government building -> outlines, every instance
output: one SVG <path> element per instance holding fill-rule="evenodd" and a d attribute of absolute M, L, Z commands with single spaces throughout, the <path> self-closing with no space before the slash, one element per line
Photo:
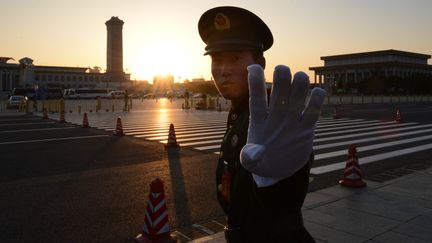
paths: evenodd
<path fill-rule="evenodd" d="M 32 59 L 27 57 L 21 58 L 18 63 L 9 63 L 15 59 L 9 57 L 0 57 L 0 92 L 8 92 L 17 87 L 47 87 L 70 88 L 91 88 L 126 89 L 132 86 L 130 74 L 123 72 L 122 27 L 124 22 L 117 17 L 113 17 L 105 23 L 107 28 L 107 69 L 105 73 L 101 72 L 100 68 L 52 66 L 35 65 Z"/>
<path fill-rule="evenodd" d="M 431 55 L 403 51 L 390 49 L 386 50 L 358 53 L 327 56 L 319 58 L 324 61 L 324 66 L 314 67 L 310 67 L 309 70 L 314 71 L 314 82 L 316 86 L 320 86 L 329 89 L 334 87 L 341 88 L 345 87 L 350 83 L 359 84 L 364 80 L 371 79 L 372 77 L 395 78 L 405 79 L 410 77 L 423 76 L 432 77 L 432 65 L 428 65 L 428 61 L 431 57 Z"/>

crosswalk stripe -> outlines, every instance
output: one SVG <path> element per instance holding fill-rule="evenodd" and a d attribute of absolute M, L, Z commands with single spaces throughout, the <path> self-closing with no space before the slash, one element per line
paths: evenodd
<path fill-rule="evenodd" d="M 223 134 L 225 133 L 225 130 L 222 131 L 214 132 L 199 133 L 189 134 L 177 136 L 177 138 L 190 137 L 205 135 Z M 167 139 L 167 136 L 160 136 L 158 137 L 146 137 L 146 139 L 151 140 L 160 140 Z M 135 136 L 138 137 L 143 137 L 145 136 L 139 135 Z"/>
<path fill-rule="evenodd" d="M 379 161 L 396 157 L 409 154 L 423 151 L 432 149 L 432 143 L 427 144 L 418 146 L 401 149 L 379 154 L 363 157 L 358 160 L 361 165 Z M 317 175 L 326 173 L 338 170 L 345 168 L 346 162 L 346 161 L 342 162 L 338 162 L 322 166 L 315 167 L 311 169 L 311 174 L 313 174 Z"/>
<path fill-rule="evenodd" d="M 386 128 L 399 127 L 413 125 L 418 124 L 416 123 L 396 123 L 389 125 L 377 126 L 365 128 L 347 129 L 336 131 L 329 132 L 325 132 L 321 133 L 319 132 L 315 134 L 315 137 L 319 137 L 323 136 L 339 134 L 344 133 L 348 133 L 361 131 L 374 130 L 382 129 Z"/>
<path fill-rule="evenodd" d="M 380 148 L 382 148 L 399 145 L 409 143 L 421 141 L 429 139 L 432 139 L 432 135 L 426 135 L 428 136 L 424 136 L 407 139 L 400 140 L 389 142 L 376 144 L 365 146 L 357 147 L 357 151 L 359 152 L 363 152 Z M 347 154 L 347 150 L 345 149 L 343 150 L 334 151 L 326 153 L 322 153 L 315 155 L 315 160 L 319 160 L 334 157 L 345 155 Z"/>
<path fill-rule="evenodd" d="M 334 147 L 352 144 L 356 144 L 360 143 L 386 139 L 400 137 L 418 134 L 423 133 L 432 132 L 432 129 L 428 129 L 424 130 L 419 130 L 410 132 L 400 133 L 393 134 L 389 135 L 374 137 L 370 137 L 362 139 L 352 140 L 345 141 L 341 142 L 326 144 L 313 146 L 313 149 L 316 150 Z"/>
<path fill-rule="evenodd" d="M 205 129 L 184 129 L 178 130 L 180 129 L 175 129 L 176 135 L 185 134 L 193 132 L 197 132 L 214 131 L 221 131 L 221 130 L 225 131 L 227 127 L 223 126 L 222 127 L 218 126 L 220 127 L 213 127 Z M 152 137 L 153 136 L 167 136 L 169 131 L 169 130 L 162 132 L 154 131 L 156 132 L 133 132 L 131 133 L 126 130 L 127 132 L 128 134 L 135 135 L 147 135 Z M 125 132 L 125 129 L 123 129 L 124 130 Z"/>
<path fill-rule="evenodd" d="M 196 142 L 185 143 L 181 143 L 180 145 L 185 146 L 191 146 L 205 144 L 212 144 L 217 143 L 219 147 L 222 139 L 218 139 L 216 140 L 208 140 Z"/>
<path fill-rule="evenodd" d="M 393 121 L 386 122 L 374 121 L 367 121 L 363 122 L 359 122 L 355 123 L 344 124 L 340 126 L 329 126 L 323 127 L 319 126 L 315 131 L 318 132 L 329 131 L 343 129 L 347 127 L 351 128 L 362 127 L 367 127 L 373 125 L 382 125 L 396 123 Z"/>
<path fill-rule="evenodd" d="M 381 134 L 393 132 L 398 132 L 403 131 L 416 129 L 421 128 L 432 127 L 432 124 L 428 124 L 424 125 L 420 125 L 408 127 L 398 128 L 394 129 L 390 129 L 375 131 L 363 133 L 351 134 L 338 136 L 323 138 L 314 139 L 314 143 L 321 142 L 335 140 L 350 138 L 362 136 L 366 136 L 371 135 Z"/>

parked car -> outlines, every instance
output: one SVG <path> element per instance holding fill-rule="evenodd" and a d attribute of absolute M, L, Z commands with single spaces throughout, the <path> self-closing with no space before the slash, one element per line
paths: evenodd
<path fill-rule="evenodd" d="M 114 98 L 124 98 L 125 96 L 125 91 L 116 90 L 114 91 L 109 92 L 109 97 Z"/>
<path fill-rule="evenodd" d="M 18 108 L 22 105 L 26 103 L 28 99 L 26 96 L 18 95 L 12 95 L 9 99 L 7 104 L 7 108 L 9 109 Z"/>

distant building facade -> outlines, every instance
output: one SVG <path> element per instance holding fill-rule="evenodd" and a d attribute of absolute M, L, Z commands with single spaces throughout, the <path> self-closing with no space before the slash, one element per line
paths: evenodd
<path fill-rule="evenodd" d="M 100 68 L 50 66 L 34 65 L 32 59 L 27 57 L 20 59 L 18 63 L 9 63 L 7 62 L 15 59 L 8 57 L 0 57 L 0 92 L 7 92 L 16 87 L 32 87 L 36 86 L 43 87 L 78 88 L 84 87 L 95 88 L 93 87 L 116 89 L 126 89 L 132 86 L 133 82 L 130 79 L 130 74 L 123 72 L 122 28 L 124 22 L 117 17 L 113 17 L 105 23 L 107 27 L 107 69 L 105 73 L 102 73 Z"/>
<path fill-rule="evenodd" d="M 428 65 L 428 60 L 432 55 L 395 50 L 387 50 L 349 54 L 326 56 L 320 57 L 324 62 L 324 66 L 314 67 L 308 69 L 314 71 L 314 83 L 325 88 L 335 86 L 342 87 L 351 82 L 358 83 L 375 76 L 386 77 L 406 78 L 419 75 L 426 76 L 432 76 L 432 65 Z"/>

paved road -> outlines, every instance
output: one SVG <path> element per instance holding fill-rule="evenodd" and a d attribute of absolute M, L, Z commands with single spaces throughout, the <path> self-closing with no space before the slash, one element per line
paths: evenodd
<path fill-rule="evenodd" d="M 205 146 L 216 146 L 223 134 L 226 112 L 204 111 L 161 110 L 153 111 L 142 110 L 128 113 L 89 113 L 90 125 L 104 129 L 84 129 L 73 123 L 60 124 L 54 121 L 31 116 L 0 117 L 0 199 L 0 211 L 1 233 L 8 242 L 22 242 L 38 239 L 43 239 L 50 242 L 66 241 L 79 242 L 131 242 L 134 236 L 141 231 L 150 181 L 157 177 L 163 178 L 165 184 L 171 226 L 184 235 L 183 239 L 200 237 L 211 231 L 221 231 L 222 213 L 216 202 L 214 192 L 214 171 L 218 148 L 198 149 Z M 404 123 L 394 123 L 394 107 L 382 106 L 358 107 L 340 106 L 341 119 L 335 120 L 331 119 L 332 107 L 326 108 L 318 126 L 315 148 L 317 159 L 314 165 L 311 191 L 335 184 L 343 171 L 347 145 L 354 142 L 358 145 L 360 161 L 368 179 L 385 180 L 430 165 L 432 118 L 430 104 L 415 105 L 409 114 L 405 107 L 401 107 Z M 172 121 L 176 127 L 177 139 L 183 146 L 178 156 L 166 153 L 162 143 L 166 142 L 168 126 Z M 119 115 L 123 118 L 124 130 L 131 136 L 115 137 L 111 132 Z M 66 116 L 66 120 L 80 124 L 82 117 L 73 113 Z M 58 114 L 49 114 L 57 119 Z"/>

